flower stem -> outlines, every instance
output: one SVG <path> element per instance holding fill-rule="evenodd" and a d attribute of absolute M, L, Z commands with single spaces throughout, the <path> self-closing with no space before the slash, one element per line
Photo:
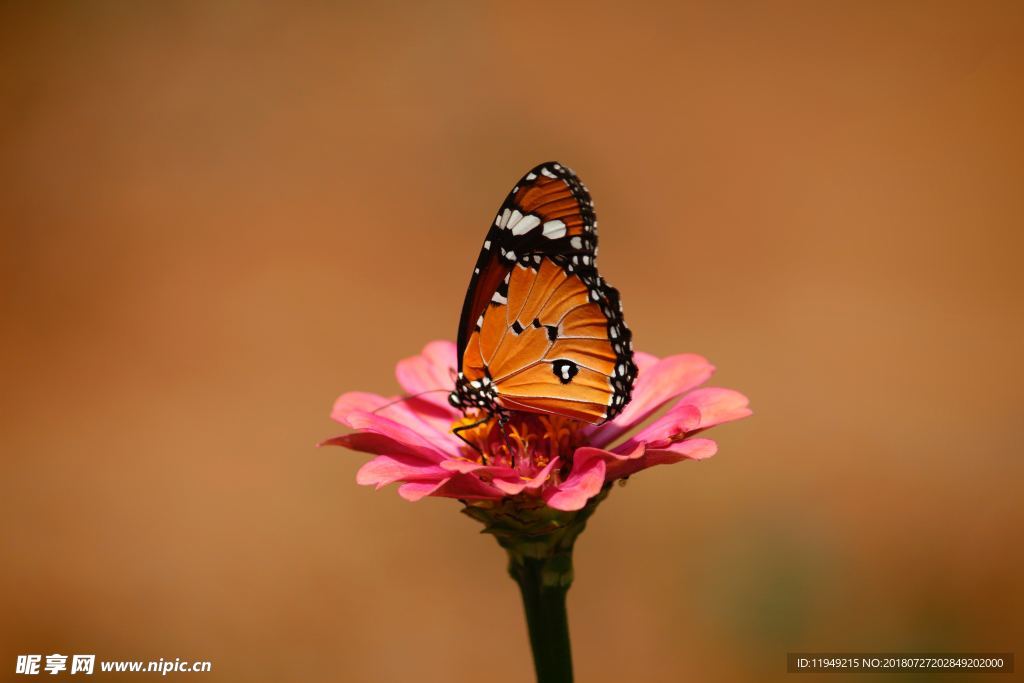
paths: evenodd
<path fill-rule="evenodd" d="M 568 579 L 571 583 L 571 553 L 563 556 L 548 559 L 524 558 L 510 561 L 509 571 L 519 585 L 525 610 L 536 675 L 537 683 L 572 683 L 573 679 L 571 652 L 566 605 L 566 599 L 569 583 L 564 583 L 566 576 L 564 563 L 568 563 Z"/>
<path fill-rule="evenodd" d="M 520 587 L 538 683 L 573 683 L 571 652 L 566 605 L 566 595 L 573 580 L 572 554 L 575 542 L 598 505 L 607 497 L 611 484 L 607 483 L 582 509 L 575 511 L 562 511 L 550 508 L 542 500 L 528 497 L 512 497 L 497 501 L 465 501 L 464 513 L 484 524 L 484 532 L 493 535 L 509 555 L 508 572 Z"/>

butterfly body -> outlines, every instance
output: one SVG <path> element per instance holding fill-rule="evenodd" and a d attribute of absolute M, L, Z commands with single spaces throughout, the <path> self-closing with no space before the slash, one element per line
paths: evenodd
<path fill-rule="evenodd" d="M 636 374 L 630 332 L 623 320 L 619 292 L 605 282 L 596 269 L 597 223 L 589 193 L 571 170 L 553 161 L 536 167 L 524 176 L 505 199 L 487 234 L 464 301 L 458 336 L 458 372 L 450 403 L 463 410 L 477 409 L 487 416 L 504 416 L 513 411 L 560 415 L 597 425 L 616 416 L 628 402 Z"/>

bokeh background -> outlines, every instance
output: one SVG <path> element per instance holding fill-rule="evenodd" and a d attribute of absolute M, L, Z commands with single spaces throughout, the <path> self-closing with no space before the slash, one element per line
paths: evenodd
<path fill-rule="evenodd" d="M 699 352 L 720 367 L 713 383 L 746 391 L 757 414 L 716 433 L 722 449 L 713 460 L 645 472 L 609 497 L 577 548 L 577 581 L 569 596 L 579 681 L 783 680 L 788 650 L 1019 651 L 1022 639 L 1021 539 L 1024 136 L 1024 9 L 1017 2 L 523 3 L 4 2 L 0 9 L 0 162 L 2 421 L 0 668 L 13 674 L 15 654 L 95 652 L 102 659 L 212 659 L 211 681 L 528 681 L 532 673 L 518 596 L 498 547 L 448 500 L 407 501 L 353 483 L 364 456 L 313 445 L 343 430 L 327 419 L 332 400 L 344 390 L 396 391 L 392 365 L 434 338 L 453 338 L 468 276 L 491 214 L 520 172 L 553 158 L 576 168 L 594 194 L 602 227 L 602 272 L 621 290 L 639 348 L 656 353 Z"/>

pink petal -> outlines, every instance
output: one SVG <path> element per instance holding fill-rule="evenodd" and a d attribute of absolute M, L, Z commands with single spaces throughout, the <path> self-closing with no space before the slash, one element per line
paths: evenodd
<path fill-rule="evenodd" d="M 510 467 L 502 466 L 487 465 L 462 459 L 450 459 L 440 464 L 442 468 L 449 471 L 479 476 L 483 475 L 497 477 L 508 477 L 517 476 L 517 472 Z"/>
<path fill-rule="evenodd" d="M 633 359 L 635 364 L 640 372 L 657 364 L 660 359 L 653 354 L 640 351 L 635 351 Z"/>
<path fill-rule="evenodd" d="M 556 467 L 560 459 L 556 456 L 541 470 L 531 478 L 526 478 L 522 477 L 517 473 L 513 473 L 513 475 L 499 478 L 495 477 L 492 483 L 493 485 L 507 495 L 516 495 L 525 490 L 535 490 L 539 488 L 546 482 L 554 468 Z"/>
<path fill-rule="evenodd" d="M 559 485 L 548 489 L 544 497 L 548 505 L 553 508 L 565 511 L 574 511 L 583 508 L 588 500 L 599 493 L 604 484 L 606 469 L 604 460 L 598 457 L 574 459 L 573 471 L 568 478 Z"/>
<path fill-rule="evenodd" d="M 438 462 L 449 457 L 457 456 L 458 454 L 433 441 L 439 435 L 427 433 L 425 429 L 416 430 L 377 414 L 361 412 L 353 412 L 347 416 L 347 423 L 355 429 L 367 431 L 383 435 L 414 449 L 422 457 Z"/>
<path fill-rule="evenodd" d="M 430 403 L 444 411 L 453 418 L 459 414 L 448 402 L 447 393 L 454 388 L 453 374 L 457 366 L 456 349 L 455 345 L 448 341 L 434 341 L 427 344 L 420 355 L 407 358 L 399 362 L 396 368 L 396 376 L 403 389 L 410 394 L 418 394 L 428 391 L 418 399 Z"/>
<path fill-rule="evenodd" d="M 671 444 L 665 448 L 655 449 L 647 448 L 642 458 L 634 460 L 621 462 L 610 466 L 609 479 L 629 476 L 641 470 L 657 465 L 672 464 L 685 460 L 697 460 L 709 458 L 717 452 L 717 444 L 710 439 L 698 438 L 693 438 Z"/>
<path fill-rule="evenodd" d="M 688 394 L 681 400 L 679 405 L 685 404 L 694 406 L 700 411 L 701 417 L 700 423 L 695 429 L 705 429 L 715 425 L 744 418 L 752 414 L 748 406 L 750 400 L 740 392 L 730 389 L 709 387 L 696 390 Z"/>
<path fill-rule="evenodd" d="M 335 437 L 321 442 L 317 446 L 324 446 L 328 445 L 345 447 L 352 450 L 379 455 L 407 456 L 421 458 L 433 458 L 418 447 L 400 442 L 390 437 L 367 431 L 360 431 Z"/>
<path fill-rule="evenodd" d="M 657 447 L 659 442 L 683 435 L 698 428 L 701 421 L 701 412 L 696 406 L 682 402 L 673 407 L 662 416 L 642 429 L 613 450 L 619 453 L 632 451 L 639 446 L 646 443 L 650 448 L 652 443 Z"/>
<path fill-rule="evenodd" d="M 433 404 L 414 398 L 391 403 L 375 413 L 400 424 L 406 425 L 424 437 L 438 448 L 456 455 L 464 447 L 464 443 L 450 431 L 456 416 L 447 411 L 443 411 Z"/>
<path fill-rule="evenodd" d="M 660 448 L 651 448 L 645 443 L 638 444 L 630 452 L 616 452 L 590 447 L 578 448 L 573 458 L 600 459 L 605 462 L 607 468 L 605 479 L 610 481 L 631 475 L 646 468 L 661 464 L 669 464 L 689 459 L 695 460 L 708 458 L 715 454 L 717 446 L 713 440 L 701 438 L 690 438 L 679 442 L 669 443 Z"/>
<path fill-rule="evenodd" d="M 435 340 L 425 345 L 421 354 L 426 358 L 436 367 L 446 373 L 453 371 L 457 366 L 458 361 L 457 356 L 457 347 L 455 343 L 448 340 Z M 445 374 L 448 384 L 452 384 L 452 374 Z"/>
<path fill-rule="evenodd" d="M 514 478 L 497 478 L 492 481 L 492 485 L 506 495 L 512 496 L 517 495 L 527 488 L 525 480 Z"/>
<path fill-rule="evenodd" d="M 400 495 L 407 500 L 414 502 L 428 496 L 433 496 L 455 498 L 466 500 L 497 499 L 504 497 L 502 492 L 471 475 L 456 474 L 437 480 L 412 481 L 402 484 L 398 490 Z"/>
<path fill-rule="evenodd" d="M 529 478 L 521 476 L 517 470 L 507 466 L 492 466 L 461 459 L 451 459 L 440 464 L 441 468 L 448 471 L 474 475 L 478 477 L 485 476 L 492 478 L 489 484 L 508 495 L 515 495 L 527 489 L 536 489 L 543 485 L 560 460 L 556 457 L 534 476 Z"/>
<path fill-rule="evenodd" d="M 429 494 L 430 495 L 468 500 L 495 500 L 503 498 L 504 494 L 500 490 L 482 481 L 473 475 L 455 474 L 440 487 Z"/>
<path fill-rule="evenodd" d="M 595 428 L 590 432 L 590 442 L 595 446 L 607 445 L 641 422 L 670 400 L 701 384 L 711 376 L 715 368 L 703 357 L 695 354 L 679 354 L 662 359 L 653 364 L 648 364 L 640 370 L 634 387 L 632 399 L 620 415 L 610 422 Z"/>
<path fill-rule="evenodd" d="M 579 459 L 587 460 L 598 458 L 608 461 L 622 461 L 636 459 L 642 457 L 646 449 L 646 444 L 640 444 L 631 451 L 626 451 L 619 446 L 613 451 L 587 446 L 577 448 L 574 454 L 574 462 L 581 460 Z"/>
<path fill-rule="evenodd" d="M 405 499 L 414 502 L 418 501 L 427 496 L 432 495 L 444 486 L 450 480 L 446 479 L 442 479 L 434 481 L 424 481 L 408 482 L 401 485 L 398 490 L 400 496 Z"/>
<path fill-rule="evenodd" d="M 560 464 L 560 457 L 555 457 L 541 470 L 530 479 L 526 485 L 526 489 L 534 490 L 541 487 L 547 480 L 550 476 L 551 472 Z"/>
<path fill-rule="evenodd" d="M 643 457 L 646 451 L 646 444 L 640 444 L 631 451 L 627 452 L 619 452 L 602 449 L 588 446 L 577 448 L 573 455 L 574 463 L 581 462 L 587 462 L 593 459 L 599 459 L 606 462 L 609 473 L 618 463 L 638 460 Z M 609 475 L 606 479 L 612 479 Z"/>
<path fill-rule="evenodd" d="M 364 464 L 357 473 L 356 480 L 359 485 L 375 485 L 378 489 L 395 481 L 408 480 L 431 480 L 446 479 L 451 475 L 440 467 L 422 459 L 405 456 L 393 456 L 381 455 Z"/>
<path fill-rule="evenodd" d="M 364 392 L 345 392 L 334 402 L 331 413 L 331 418 L 336 421 L 347 426 L 353 426 L 347 422 L 348 416 L 354 412 L 371 412 L 379 409 L 393 399 L 389 399 L 372 393 Z"/>
<path fill-rule="evenodd" d="M 682 441 L 673 443 L 665 449 L 647 449 L 647 456 L 650 465 L 657 464 L 668 464 L 685 460 L 701 460 L 709 458 L 717 453 L 717 443 L 711 439 L 703 438 L 690 438 Z"/>

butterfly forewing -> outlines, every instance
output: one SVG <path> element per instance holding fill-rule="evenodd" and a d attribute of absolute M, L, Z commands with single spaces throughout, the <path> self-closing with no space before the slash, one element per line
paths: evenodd
<path fill-rule="evenodd" d="M 596 269 L 597 226 L 589 193 L 571 170 L 552 161 L 534 168 L 521 179 L 501 206 L 489 230 L 464 302 L 458 342 L 459 378 L 452 402 L 463 407 L 480 407 L 486 411 L 511 410 L 558 414 L 596 424 L 614 417 L 628 401 L 637 369 L 632 360 L 631 336 L 622 319 L 618 292 L 603 281 Z"/>

